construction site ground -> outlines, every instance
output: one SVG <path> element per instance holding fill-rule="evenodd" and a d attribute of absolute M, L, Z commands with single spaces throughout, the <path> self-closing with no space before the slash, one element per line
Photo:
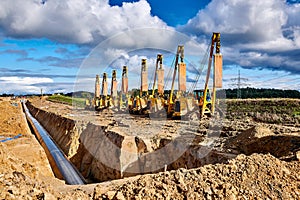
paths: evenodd
<path fill-rule="evenodd" d="M 179 169 L 151 174 L 139 175 L 122 179 L 78 186 L 71 186 L 54 177 L 45 152 L 29 129 L 18 99 L 1 98 L 0 106 L 0 199 L 7 199 L 255 199 L 298 199 L 300 195 L 300 118 L 299 113 L 300 101 L 292 99 L 260 100 L 227 100 L 227 114 L 223 120 L 220 134 L 215 142 L 214 148 L 227 154 L 237 155 L 227 162 L 208 164 L 192 169 Z M 142 117 L 131 116 L 126 114 L 114 114 L 108 110 L 102 113 L 77 109 L 67 105 L 49 102 L 45 99 L 36 98 L 30 100 L 33 105 L 42 109 L 68 118 L 84 120 L 98 124 L 104 124 L 125 134 L 136 135 L 149 140 L 154 151 L 157 147 L 153 138 L 167 138 L 172 140 L 178 136 L 178 127 L 184 130 L 189 123 L 177 121 L 167 120 L 162 127 L 160 126 L 155 129 L 155 121 Z M 195 134 L 204 137 L 208 136 L 205 132 L 209 127 L 207 119 L 196 125 L 200 127 Z M 185 132 L 194 133 L 194 129 L 190 128 Z M 145 131 L 140 129 L 146 127 Z"/>

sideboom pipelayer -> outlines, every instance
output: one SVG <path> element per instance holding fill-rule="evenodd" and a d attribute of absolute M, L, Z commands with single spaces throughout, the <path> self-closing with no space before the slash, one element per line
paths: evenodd
<path fill-rule="evenodd" d="M 164 83 L 163 54 L 157 54 L 156 65 L 152 89 L 149 91 L 148 84 L 147 60 L 142 58 L 141 71 L 141 82 L 140 89 L 130 93 L 129 95 L 128 86 L 128 70 L 127 66 L 123 66 L 122 74 L 121 91 L 117 92 L 117 74 L 116 70 L 112 70 L 111 89 L 110 95 L 108 93 L 108 89 L 107 74 L 103 72 L 101 92 L 100 94 L 100 75 L 96 75 L 94 99 L 86 101 L 86 109 L 95 109 L 97 112 L 105 109 L 112 109 L 118 111 L 125 111 L 127 110 L 132 114 L 142 115 L 165 116 L 169 118 L 181 118 L 188 117 L 193 113 L 200 113 L 197 115 L 200 119 L 205 116 L 211 116 L 215 113 L 216 103 L 216 88 L 222 88 L 222 55 L 220 52 L 220 33 L 212 33 L 211 42 L 209 50 L 209 55 L 207 71 L 204 89 L 197 90 L 193 87 L 190 93 L 186 92 L 186 65 L 184 62 L 184 45 L 179 45 L 177 49 L 174 68 L 173 72 L 171 90 L 165 90 Z M 211 93 L 208 86 L 208 84 L 212 73 L 213 77 L 213 85 Z M 178 76 L 178 89 L 175 94 L 175 86 L 176 76 Z"/>

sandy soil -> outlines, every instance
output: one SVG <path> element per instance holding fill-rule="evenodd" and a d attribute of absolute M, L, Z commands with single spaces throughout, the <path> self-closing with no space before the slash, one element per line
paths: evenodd
<path fill-rule="evenodd" d="M 43 149 L 39 144 L 35 138 L 31 133 L 28 126 L 24 115 L 22 111 L 21 104 L 17 101 L 6 101 L 8 100 L 0 101 L 0 113 L 1 111 L 0 120 L 0 140 L 4 140 L 8 138 L 13 138 L 19 135 L 21 137 L 14 139 L 1 142 L 1 150 L 3 154 L 8 154 L 17 160 L 22 160 L 26 163 L 30 164 L 33 163 L 38 166 L 36 174 L 39 177 L 53 177 L 52 171 L 50 167 Z"/>
<path fill-rule="evenodd" d="M 82 186 L 68 186 L 54 177 L 44 151 L 30 132 L 27 126 L 18 100 L 0 99 L 0 141 L 22 134 L 18 139 L 0 142 L 0 199 L 133 199 L 255 199 L 297 199 L 300 195 L 300 164 L 299 125 L 277 124 L 272 123 L 256 122 L 252 117 L 235 120 L 231 119 L 224 120 L 221 139 L 226 141 L 217 148 L 223 148 L 239 152 L 243 151 L 250 156 L 240 155 L 226 164 L 207 165 L 199 168 L 187 170 L 183 169 L 149 175 L 145 175 L 101 183 Z M 71 118 L 82 118 L 83 111 L 74 114 L 71 106 L 63 105 L 37 99 L 35 105 L 48 111 Z M 125 118 L 118 121 L 112 117 L 104 120 L 102 116 L 90 111 L 89 120 L 102 124 L 118 123 L 123 131 L 128 130 L 128 123 Z M 263 146 L 270 147 L 277 145 L 275 149 L 276 157 L 267 153 L 271 148 L 259 149 L 265 154 L 257 154 L 249 149 L 254 144 L 261 144 L 257 149 Z M 176 122 L 168 122 L 165 137 L 171 138 L 176 136 L 176 130 L 173 134 L 168 130 L 176 128 Z M 287 135 L 294 138 L 276 137 Z M 202 129 L 208 125 L 204 123 Z M 149 123 L 146 119 L 143 123 Z"/>

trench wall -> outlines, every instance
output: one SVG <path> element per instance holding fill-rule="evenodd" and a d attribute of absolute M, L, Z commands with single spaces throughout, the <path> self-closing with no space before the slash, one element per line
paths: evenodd
<path fill-rule="evenodd" d="M 35 107 L 28 101 L 26 104 L 33 117 L 35 117 L 47 131 L 56 143 L 87 180 L 88 179 L 97 182 L 122 178 L 122 177 L 130 175 L 123 172 L 129 164 L 133 162 L 137 162 L 140 155 L 145 152 L 145 145 L 143 141 L 137 137 L 131 136 L 125 136 L 119 133 L 107 130 L 108 126 L 101 126 L 90 123 L 77 123 L 71 119 L 57 115 Z"/>
<path fill-rule="evenodd" d="M 77 123 L 71 119 L 57 115 L 35 107 L 28 101 L 27 106 L 32 115 L 40 122 L 42 126 L 46 129 L 53 139 L 66 155 L 82 174 L 84 177 L 92 182 L 99 182 L 137 175 L 138 174 L 157 172 L 165 170 L 171 170 L 181 168 L 193 168 L 208 164 L 220 163 L 225 162 L 233 156 L 231 155 L 225 155 L 219 152 L 205 149 L 205 147 L 198 145 L 192 145 L 182 151 L 180 150 L 182 143 L 170 140 L 161 139 L 158 151 L 154 151 L 147 145 L 143 139 L 136 136 L 128 136 L 118 132 L 112 131 L 106 126 L 102 126 L 89 123 Z M 176 155 L 176 159 L 169 158 Z"/>

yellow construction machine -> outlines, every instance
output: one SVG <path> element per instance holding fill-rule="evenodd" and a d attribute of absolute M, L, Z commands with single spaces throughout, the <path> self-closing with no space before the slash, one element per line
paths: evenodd
<path fill-rule="evenodd" d="M 111 87 L 111 91 L 110 96 L 107 97 L 107 104 L 108 108 L 117 108 L 118 106 L 118 102 L 117 85 L 117 74 L 116 70 L 113 70 L 112 72 Z"/>
<path fill-rule="evenodd" d="M 108 91 L 107 78 L 107 74 L 103 72 L 102 85 L 101 96 L 99 92 L 100 91 L 100 87 L 99 82 L 100 82 L 99 77 L 100 76 L 96 77 L 96 88 L 94 102 L 94 106 L 96 111 L 99 111 L 109 107 L 110 105 L 110 98 L 107 93 Z"/>
<path fill-rule="evenodd" d="M 215 110 L 216 96 L 216 88 L 222 88 L 222 55 L 220 52 L 220 33 L 213 33 L 211 40 L 209 57 L 207 74 L 206 77 L 205 86 L 203 91 L 196 91 L 194 92 L 196 93 L 198 92 L 198 105 L 200 109 L 201 113 L 201 117 L 204 117 L 204 115 L 209 115 L 207 116 L 213 115 Z M 213 74 L 213 88 L 212 95 L 210 95 L 208 87 L 212 64 L 213 58 L 214 59 Z M 214 52 L 215 49 L 215 54 Z"/>
<path fill-rule="evenodd" d="M 220 52 L 220 33 L 213 33 L 209 50 L 209 56 L 208 67 L 204 89 L 198 90 L 193 89 L 191 94 L 184 93 L 185 89 L 185 80 L 183 80 L 184 84 L 182 86 L 181 80 L 186 76 L 185 71 L 185 64 L 183 64 L 184 54 L 184 46 L 178 46 L 175 63 L 175 66 L 173 74 L 172 85 L 170 93 L 166 104 L 166 108 L 167 116 L 173 118 L 185 117 L 189 118 L 190 113 L 191 114 L 199 113 L 199 117 L 210 116 L 214 114 L 215 107 L 216 101 L 216 88 L 222 88 L 222 55 Z M 209 81 L 211 73 L 212 63 L 213 63 L 213 85 L 212 93 L 211 95 L 208 86 Z M 179 85 L 178 91 L 175 98 L 174 95 L 174 86 L 177 70 L 179 74 L 178 79 Z M 183 73 L 180 74 L 180 68 Z M 179 64 L 179 56 L 181 61 Z"/>
<path fill-rule="evenodd" d="M 108 91 L 107 74 L 103 72 L 101 94 L 100 91 L 100 79 L 99 75 L 96 75 L 95 88 L 95 92 L 94 97 L 92 101 L 88 100 L 86 100 L 86 109 L 90 109 L 94 108 L 94 110 L 99 111 L 100 111 L 107 108 L 114 107 L 117 101 L 116 96 L 116 83 L 117 85 L 116 78 L 116 72 L 117 71 L 113 70 L 112 77 L 112 86 L 111 95 L 108 95 Z"/>
<path fill-rule="evenodd" d="M 141 68 L 141 82 L 140 91 L 139 95 L 135 96 L 132 96 L 130 101 L 133 103 L 128 107 L 129 111 L 129 113 L 134 114 L 138 114 L 143 115 L 148 114 L 149 107 L 148 100 L 148 78 L 147 65 L 147 61 L 146 59 L 142 59 Z"/>
<path fill-rule="evenodd" d="M 207 53 L 204 57 L 207 59 L 208 52 L 209 50 L 209 60 L 204 89 L 195 89 L 198 79 L 195 83 L 190 93 L 186 93 L 186 65 L 184 62 L 184 45 L 178 45 L 175 59 L 175 63 L 172 80 L 171 90 L 165 90 L 164 83 L 163 55 L 159 54 L 157 55 L 153 86 L 149 96 L 148 83 L 147 60 L 142 58 L 141 69 L 141 83 L 139 93 L 140 94 L 129 96 L 128 91 L 128 74 L 126 65 L 123 67 L 121 92 L 118 96 L 117 89 L 116 71 L 113 69 L 112 78 L 111 93 L 109 97 L 107 94 L 107 76 L 105 72 L 103 75 L 101 96 L 100 93 L 100 82 L 99 75 L 96 76 L 95 95 L 92 104 L 96 110 L 100 110 L 111 107 L 117 107 L 121 110 L 128 109 L 131 114 L 149 114 L 162 113 L 166 114 L 168 118 L 174 118 L 187 116 L 195 111 L 199 112 L 199 117 L 209 116 L 214 114 L 216 99 L 216 88 L 222 88 L 222 56 L 220 52 L 220 33 L 213 33 L 210 46 L 209 45 Z M 214 63 L 213 68 L 213 85 L 212 94 L 209 92 L 208 85 L 212 69 L 212 63 Z M 175 95 L 175 80 L 178 72 L 178 89 Z"/>
<path fill-rule="evenodd" d="M 164 78 L 163 59 L 163 55 L 161 54 L 157 54 L 156 65 L 154 76 L 154 80 L 151 93 L 148 100 L 148 114 L 152 114 L 152 118 L 154 115 L 155 114 L 159 114 L 156 116 L 159 116 L 164 115 L 165 111 L 164 106 L 165 101 L 164 98 Z M 157 88 L 156 90 L 156 86 L 157 84 Z"/>
<path fill-rule="evenodd" d="M 175 66 L 173 76 L 172 85 L 169 99 L 168 100 L 167 115 L 172 118 L 182 118 L 186 117 L 195 110 L 195 100 L 193 96 L 189 94 L 186 90 L 186 65 L 184 62 L 184 46 L 178 46 L 175 62 Z M 176 74 L 177 70 L 178 72 L 178 90 L 176 94 L 176 98 L 173 98 L 174 92 L 174 86 Z M 180 64 L 178 61 L 180 56 Z"/>
<path fill-rule="evenodd" d="M 130 106 L 131 108 L 133 103 L 132 101 L 128 94 L 128 70 L 127 66 L 123 66 L 122 75 L 122 81 L 120 94 L 119 99 L 119 110 L 123 110 L 123 111 L 129 108 Z"/>

